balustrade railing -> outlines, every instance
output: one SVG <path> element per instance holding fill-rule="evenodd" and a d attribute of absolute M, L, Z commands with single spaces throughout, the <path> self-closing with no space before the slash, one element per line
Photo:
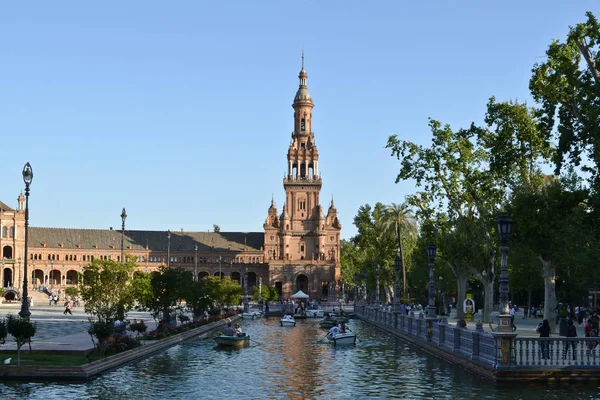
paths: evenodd
<path fill-rule="evenodd" d="M 600 338 L 572 338 L 556 337 L 548 338 L 526 337 L 508 337 L 510 344 L 510 355 L 506 358 L 506 351 L 501 342 L 508 339 L 500 334 L 495 334 L 453 326 L 442 320 L 432 320 L 369 306 L 362 305 L 355 308 L 356 313 L 367 319 L 412 337 L 436 347 L 441 351 L 458 355 L 463 358 L 476 361 L 492 369 L 509 368 L 542 370 L 568 367 L 575 368 L 600 368 Z"/>

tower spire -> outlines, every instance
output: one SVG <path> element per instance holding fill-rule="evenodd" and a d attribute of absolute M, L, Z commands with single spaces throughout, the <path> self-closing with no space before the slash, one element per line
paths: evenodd
<path fill-rule="evenodd" d="M 304 50 L 302 50 L 302 70 L 304 70 Z"/>

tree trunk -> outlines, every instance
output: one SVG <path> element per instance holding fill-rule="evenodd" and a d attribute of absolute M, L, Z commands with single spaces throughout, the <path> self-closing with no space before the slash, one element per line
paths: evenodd
<path fill-rule="evenodd" d="M 494 281 L 492 277 L 491 279 L 487 279 L 487 282 L 482 282 L 484 290 L 484 298 L 482 322 L 487 323 L 492 323 L 492 317 L 494 298 Z"/>
<path fill-rule="evenodd" d="M 406 268 L 404 260 L 402 244 L 401 232 L 400 225 L 397 225 L 397 229 L 398 247 L 401 259 L 402 266 L 403 282 L 403 295 L 402 297 L 406 300 L 403 300 L 409 302 L 407 298 L 407 289 L 406 272 Z"/>
<path fill-rule="evenodd" d="M 457 296 L 456 303 L 457 315 L 457 319 L 465 319 L 466 316 L 463 307 L 464 301 L 466 297 L 467 280 L 467 274 L 459 270 L 459 274 L 455 274 L 457 281 Z"/>
<path fill-rule="evenodd" d="M 542 277 L 544 281 L 544 319 L 547 319 L 550 324 L 551 330 L 554 333 L 556 326 L 556 309 L 557 303 L 555 285 L 556 272 L 554 266 L 551 261 L 545 260 L 540 256 L 539 258 L 541 261 L 543 266 L 542 273 Z"/>

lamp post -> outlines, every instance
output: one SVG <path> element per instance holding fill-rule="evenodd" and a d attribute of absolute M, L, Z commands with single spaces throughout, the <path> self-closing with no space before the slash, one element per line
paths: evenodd
<path fill-rule="evenodd" d="M 222 258 L 220 254 L 218 259 L 219 261 L 219 278 L 222 279 Z M 247 272 L 247 268 L 246 266 L 246 270 Z"/>
<path fill-rule="evenodd" d="M 194 247 L 195 252 L 195 256 L 194 261 L 195 261 L 194 272 L 194 279 L 192 280 L 196 281 L 197 279 L 197 273 L 198 255 L 198 246 L 196 243 Z"/>
<path fill-rule="evenodd" d="M 436 254 L 436 246 L 434 243 L 430 243 L 427 247 L 427 251 L 429 264 L 429 286 L 428 311 L 428 318 L 436 318 L 435 295 L 434 272 L 433 268 Z"/>
<path fill-rule="evenodd" d="M 169 229 L 167 232 L 167 241 L 168 239 L 167 248 L 167 268 L 171 267 L 170 266 L 170 247 L 171 233 Z"/>
<path fill-rule="evenodd" d="M 32 264 L 32 278 L 31 282 L 33 286 L 34 285 L 35 279 L 35 275 L 36 261 L 34 260 Z"/>
<path fill-rule="evenodd" d="M 123 208 L 122 211 L 121 216 L 120 214 L 122 221 L 122 231 L 121 250 L 121 263 L 124 263 L 124 235 L 125 223 L 127 216 L 125 208 Z"/>
<path fill-rule="evenodd" d="M 509 247 L 508 246 L 512 229 L 512 220 L 507 213 L 502 213 L 496 218 L 496 222 L 501 244 L 500 249 L 502 257 L 501 262 L 501 273 L 499 283 L 500 311 L 499 320 L 500 324 L 499 328 L 499 332 L 512 332 L 512 322 L 508 307 L 509 281 L 507 271 L 507 255 Z"/>
<path fill-rule="evenodd" d="M 394 310 L 399 313 L 400 309 L 401 301 L 400 294 L 400 284 L 399 282 L 400 278 L 401 262 L 402 264 L 401 258 L 399 254 L 399 249 L 395 259 L 395 274 L 394 297 Z"/>
<path fill-rule="evenodd" d="M 53 288 L 54 279 L 53 276 L 53 270 L 54 260 L 51 260 L 51 269 L 50 278 L 51 292 Z"/>
<path fill-rule="evenodd" d="M 13 282 L 12 287 L 13 285 L 16 289 L 17 288 L 20 286 L 20 282 L 17 281 L 19 280 L 18 278 L 20 278 L 17 274 L 20 273 L 21 268 L 21 264 L 22 260 L 20 256 L 17 261 L 18 263 L 18 267 L 16 271 L 15 275 L 17 275 L 16 277 L 13 277 Z M 17 280 L 15 282 L 15 278 L 17 278 Z"/>
<path fill-rule="evenodd" d="M 378 307 L 379 308 L 381 304 L 380 299 L 380 289 L 379 285 L 380 271 L 380 266 L 378 263 L 376 266 L 376 284 L 375 297 L 376 295 L 375 303 L 376 307 Z"/>
<path fill-rule="evenodd" d="M 4 258 L 2 258 L 1 263 L 2 269 L 1 273 L 2 279 L 2 287 L 6 286 L 5 285 L 4 278 L 4 264 L 5 266 Z"/>
<path fill-rule="evenodd" d="M 25 233 L 24 256 L 24 268 L 23 287 L 22 306 L 19 315 L 24 319 L 29 319 L 31 314 L 29 310 L 28 287 L 28 272 L 27 268 L 28 248 L 28 231 L 29 219 L 28 200 L 30 192 L 30 187 L 33 177 L 33 173 L 32 168 L 29 162 L 27 162 L 24 167 L 22 173 L 25 186 L 25 195 L 26 199 L 25 214 Z"/>

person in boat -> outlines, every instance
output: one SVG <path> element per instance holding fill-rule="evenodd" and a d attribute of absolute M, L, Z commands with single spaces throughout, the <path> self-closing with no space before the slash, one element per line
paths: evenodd
<path fill-rule="evenodd" d="M 341 333 L 340 328 L 336 325 L 329 330 L 329 334 L 330 336 L 334 336 L 339 334 Z"/>
<path fill-rule="evenodd" d="M 235 324 L 235 328 L 234 330 L 235 336 L 239 337 L 244 336 L 244 333 L 243 333 L 239 324 Z"/>
<path fill-rule="evenodd" d="M 339 330 L 339 333 L 346 333 L 346 327 L 344 321 L 343 323 L 342 321 L 341 326 Z"/>
<path fill-rule="evenodd" d="M 228 326 L 224 328 L 223 333 L 224 336 L 234 336 L 235 333 L 233 328 L 232 327 L 230 322 L 226 325 Z"/>
<path fill-rule="evenodd" d="M 293 315 L 287 314 L 282 318 L 287 319 L 293 319 L 292 316 Z"/>

